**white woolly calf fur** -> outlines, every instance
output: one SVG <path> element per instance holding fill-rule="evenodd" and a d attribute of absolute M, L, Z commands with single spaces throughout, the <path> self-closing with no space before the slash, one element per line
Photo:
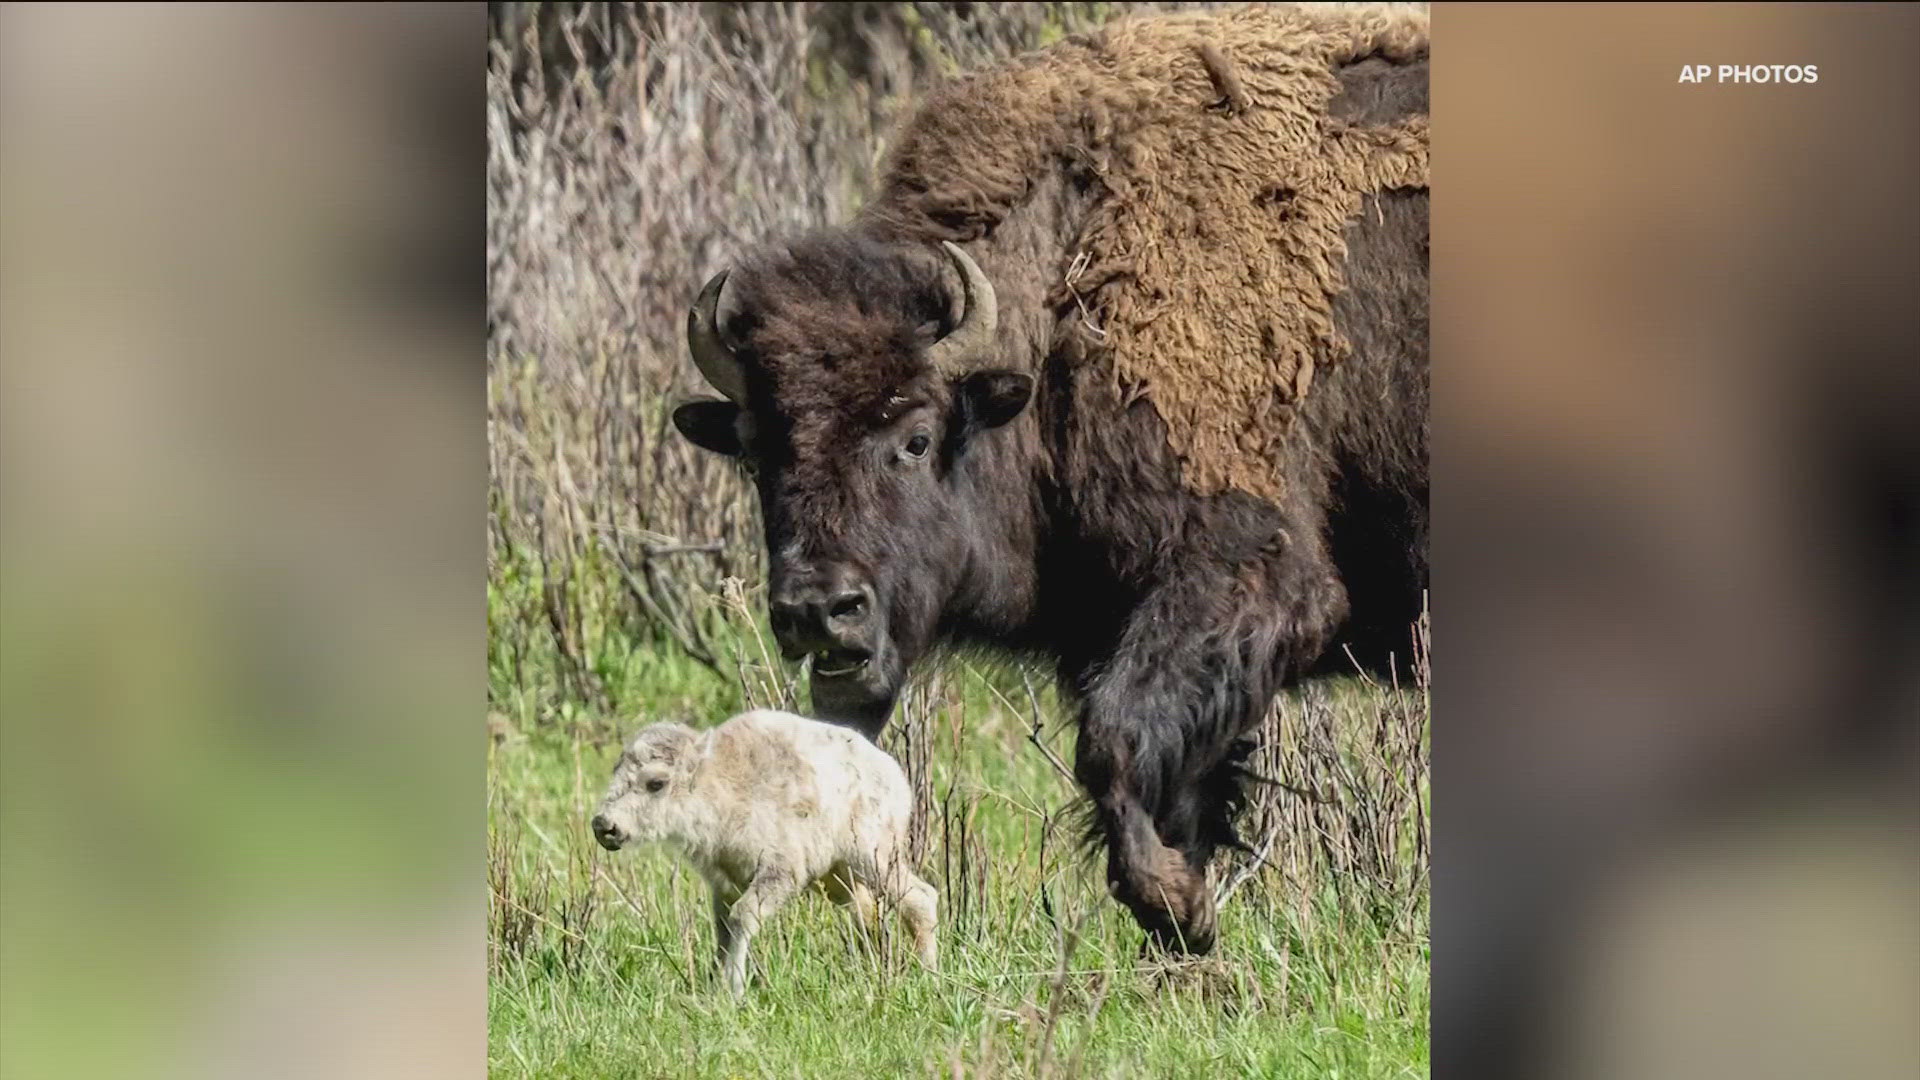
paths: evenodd
<path fill-rule="evenodd" d="M 764 920 L 809 886 L 818 886 L 836 903 L 851 908 L 863 927 L 871 925 L 874 892 L 895 905 L 912 933 L 916 954 L 930 968 L 937 968 L 935 890 L 913 872 L 910 855 L 911 790 L 902 769 L 891 756 L 853 730 L 779 711 L 754 709 L 703 732 L 677 722 L 654 723 L 641 729 L 624 748 L 605 796 L 591 823 L 596 840 L 610 851 L 629 844 L 660 843 L 680 852 L 711 886 L 718 961 L 733 995 L 744 992 L 748 944 Z"/>

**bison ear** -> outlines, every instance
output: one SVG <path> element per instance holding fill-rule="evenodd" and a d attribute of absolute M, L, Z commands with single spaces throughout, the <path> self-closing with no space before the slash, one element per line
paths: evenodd
<path fill-rule="evenodd" d="M 675 426 L 686 439 L 703 449 L 726 456 L 739 456 L 742 451 L 736 424 L 740 407 L 729 401 L 695 401 L 677 407 L 672 415 Z"/>
<path fill-rule="evenodd" d="M 1027 374 L 1006 370 L 986 370 L 967 375 L 961 383 L 960 394 L 969 426 L 981 429 L 991 429 L 1008 423 L 1022 412 L 1031 398 L 1034 378 Z"/>

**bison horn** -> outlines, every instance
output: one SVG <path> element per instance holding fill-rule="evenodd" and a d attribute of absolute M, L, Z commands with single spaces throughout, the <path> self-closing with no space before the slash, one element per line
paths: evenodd
<path fill-rule="evenodd" d="M 729 271 L 723 270 L 713 276 L 704 287 L 689 312 L 687 327 L 687 341 L 692 358 L 701 373 L 713 387 L 735 403 L 744 405 L 746 400 L 744 367 L 722 340 L 717 326 L 717 309 Z"/>
<path fill-rule="evenodd" d="M 927 358 L 937 371 L 947 374 L 961 374 L 992 353 L 997 323 L 997 303 L 993 286 L 975 261 L 961 247 L 943 240 L 942 244 L 961 276 L 964 307 L 959 324 L 949 334 L 928 348 Z"/>

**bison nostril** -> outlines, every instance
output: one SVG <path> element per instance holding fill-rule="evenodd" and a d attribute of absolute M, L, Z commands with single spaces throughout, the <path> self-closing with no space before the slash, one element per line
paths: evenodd
<path fill-rule="evenodd" d="M 867 604 L 866 595 L 861 592 L 848 592 L 836 597 L 829 608 L 829 617 L 835 620 L 857 618 L 865 612 Z"/>
<path fill-rule="evenodd" d="M 772 606 L 769 615 L 770 628 L 776 637 L 782 639 L 795 635 L 801 623 L 800 610 L 796 604 L 780 603 Z"/>

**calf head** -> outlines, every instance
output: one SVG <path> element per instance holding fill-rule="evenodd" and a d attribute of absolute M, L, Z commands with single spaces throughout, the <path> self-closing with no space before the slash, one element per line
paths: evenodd
<path fill-rule="evenodd" d="M 726 400 L 685 403 L 673 414 L 678 431 L 698 446 L 740 460 L 758 486 L 769 564 L 769 618 L 786 658 L 809 658 L 814 713 L 877 737 L 910 667 L 932 645 L 940 623 L 983 561 L 991 561 L 1011 486 L 982 475 L 977 444 L 1024 411 L 1033 392 L 1031 375 L 995 365 L 998 312 L 993 285 L 960 247 L 883 242 L 851 234 L 825 234 L 744 262 L 711 278 L 690 310 L 687 336 L 691 355 L 706 379 Z"/>
<path fill-rule="evenodd" d="M 630 843 L 648 843 L 665 839 L 683 825 L 687 790 L 698 762 L 698 732 L 682 723 L 657 723 L 641 730 L 624 748 L 604 796 L 589 825 L 597 842 L 610 852 Z"/>

